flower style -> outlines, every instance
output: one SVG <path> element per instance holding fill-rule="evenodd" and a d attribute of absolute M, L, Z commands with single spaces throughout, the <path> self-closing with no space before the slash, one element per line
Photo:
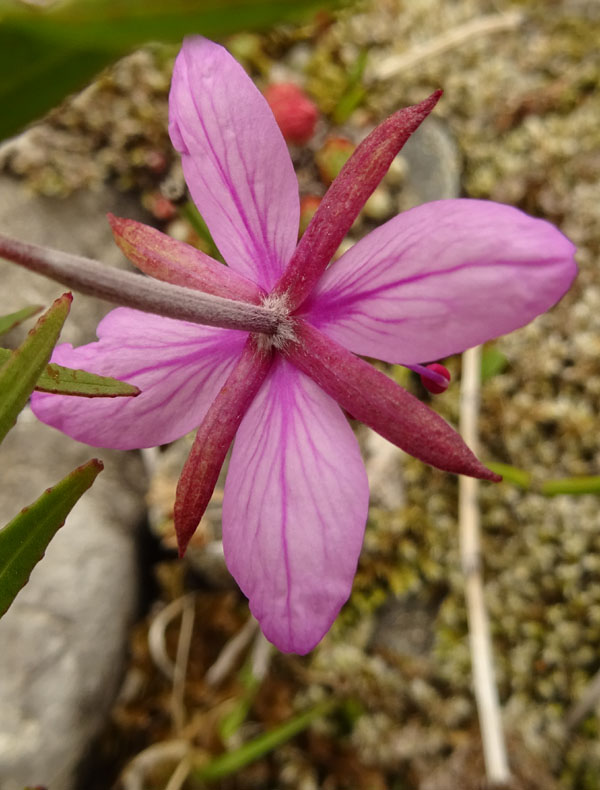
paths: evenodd
<path fill-rule="evenodd" d="M 52 361 L 129 380 L 143 391 L 138 398 L 94 401 L 37 393 L 32 400 L 37 417 L 77 439 L 96 446 L 129 449 L 165 444 L 200 426 L 178 486 L 174 518 L 182 553 L 210 498 L 228 448 L 235 437 L 224 494 L 223 539 L 226 561 L 267 637 L 283 651 L 306 653 L 323 637 L 349 595 L 362 542 L 368 507 L 368 484 L 357 441 L 340 407 L 408 452 L 441 469 L 497 480 L 473 455 L 445 421 L 357 355 L 408 365 L 445 386 L 445 377 L 422 366 L 524 325 L 559 300 L 575 276 L 572 244 L 552 226 L 505 205 L 467 199 L 439 201 L 413 208 L 373 231 L 328 267 L 336 248 L 400 148 L 436 104 L 439 92 L 415 107 L 401 110 L 374 130 L 358 148 L 327 193 L 297 246 L 299 207 L 297 183 L 286 145 L 263 96 L 225 49 L 201 37 L 187 38 L 176 61 L 170 97 L 170 136 L 181 157 L 190 192 L 228 266 L 223 266 L 199 251 L 134 221 L 111 217 L 116 242 L 139 268 L 158 279 L 266 308 L 277 317 L 277 330 L 271 335 L 204 326 L 118 307 L 98 325 L 98 341 L 74 350 L 68 343 L 57 348 Z"/>

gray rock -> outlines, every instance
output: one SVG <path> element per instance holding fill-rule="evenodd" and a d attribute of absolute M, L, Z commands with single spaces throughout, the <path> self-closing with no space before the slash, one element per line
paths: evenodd
<path fill-rule="evenodd" d="M 402 507 L 405 503 L 402 475 L 402 460 L 404 456 L 404 452 L 370 429 L 365 427 L 362 433 L 362 444 L 370 491 L 370 503 L 382 508 L 390 510 Z"/>
<path fill-rule="evenodd" d="M 97 192 L 79 192 L 63 200 L 31 195 L 17 180 L 0 175 L 0 232 L 19 239 L 98 259 L 109 265 L 130 268 L 128 263 L 114 241 L 106 216 L 107 212 L 136 219 L 143 219 L 138 203 L 120 193 L 107 188 Z M 60 284 L 31 273 L 16 265 L 0 259 L 0 315 L 14 311 L 27 304 L 37 303 L 47 305 L 68 289 Z M 95 328 L 98 322 L 113 306 L 90 297 L 76 294 L 69 317 L 60 339 L 78 345 L 95 339 Z M 3 338 L 2 345 L 14 345 L 24 332 L 18 331 L 8 335 L 10 343 Z"/>
<path fill-rule="evenodd" d="M 65 524 L 52 541 L 44 558 L 35 568 L 30 579 L 0 623 L 0 790 L 20 790 L 27 784 L 48 784 L 55 790 L 71 789 L 76 766 L 103 722 L 119 681 L 128 629 L 136 611 L 137 581 L 135 528 L 144 516 L 143 493 L 145 476 L 137 455 L 95 450 L 71 440 L 35 420 L 32 413 L 26 410 L 0 447 L 1 488 L 0 493 L 0 525 L 5 523 L 78 464 L 98 455 L 105 462 L 105 469 L 72 511 Z"/>
<path fill-rule="evenodd" d="M 145 480 L 141 459 L 136 455 L 88 448 L 37 422 L 29 411 L 25 411 L 0 447 L 0 526 L 71 470 L 92 457 L 101 457 L 106 469 L 77 504 L 6 615 L 0 621 L 0 790 L 21 790 L 26 784 L 47 784 L 54 790 L 72 790 L 78 766 L 105 719 L 119 681 L 128 631 L 137 608 L 137 568 L 136 527 L 145 516 Z M 0 177 L 0 232 L 96 258 L 115 264 L 122 260 L 104 216 L 109 209 L 129 217 L 139 214 L 134 205 L 108 189 L 97 194 L 84 193 L 62 201 L 30 197 L 17 182 Z M 0 314 L 10 312 L 29 302 L 46 304 L 62 292 L 60 286 L 0 260 Z M 75 343 L 92 341 L 97 321 L 111 306 L 77 295 L 62 337 Z M 15 334 L 15 343 L 24 332 L 22 327 Z"/>
<path fill-rule="evenodd" d="M 402 150 L 401 155 L 407 162 L 407 175 L 406 192 L 403 196 L 401 209 L 436 200 L 456 198 L 460 193 L 461 163 L 459 151 L 453 136 L 444 122 L 434 117 L 429 117 L 409 139 Z"/>

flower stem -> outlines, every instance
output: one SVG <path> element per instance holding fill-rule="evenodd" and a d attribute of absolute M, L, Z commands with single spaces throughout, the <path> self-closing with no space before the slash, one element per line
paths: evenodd
<path fill-rule="evenodd" d="M 487 778 L 490 784 L 503 786 L 509 782 L 510 776 L 495 680 L 489 624 L 485 602 L 481 569 L 479 512 L 478 503 L 478 482 L 475 478 L 460 476 L 459 481 L 459 515 L 461 563 L 465 580 L 465 594 L 469 627 L 469 634 L 474 688 L 480 724 Z M 462 381 L 460 409 L 460 430 L 466 443 L 475 454 L 478 450 L 477 427 L 479 404 L 481 357 L 481 346 L 466 351 L 463 355 Z"/>
<path fill-rule="evenodd" d="M 33 244 L 22 242 L 0 234 L 0 256 L 76 290 L 117 304 L 175 319 L 206 325 L 270 334 L 277 332 L 280 320 L 269 308 L 203 293 L 195 290 L 163 282 L 103 265 L 98 261 Z"/>

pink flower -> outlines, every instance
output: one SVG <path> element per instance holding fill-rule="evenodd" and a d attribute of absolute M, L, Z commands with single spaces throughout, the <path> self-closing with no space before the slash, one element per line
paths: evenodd
<path fill-rule="evenodd" d="M 124 308 L 115 309 L 98 325 L 98 341 L 82 347 L 59 346 L 52 360 L 129 380 L 143 391 L 137 399 L 94 400 L 35 394 L 33 404 L 38 418 L 91 445 L 128 449 L 169 443 L 199 425 L 197 438 L 179 483 L 175 517 L 182 552 L 206 507 L 228 448 L 235 437 L 223 502 L 223 541 L 226 560 L 267 637 L 283 651 L 306 653 L 324 636 L 349 594 L 362 542 L 368 507 L 368 486 L 358 444 L 340 406 L 407 451 L 438 468 L 497 480 L 470 452 L 456 432 L 437 415 L 355 354 L 401 363 L 440 380 L 423 365 L 522 326 L 561 298 L 575 275 L 572 244 L 552 226 L 508 206 L 473 200 L 439 201 L 414 208 L 373 231 L 327 269 L 333 253 L 403 143 L 436 104 L 439 94 L 384 121 L 359 147 L 331 187 L 297 247 L 299 204 L 296 178 L 283 137 L 264 98 L 225 49 L 200 37 L 187 39 L 176 61 L 170 98 L 170 135 L 181 157 L 189 189 L 228 266 L 222 266 L 197 250 L 133 221 L 111 218 L 117 242 L 136 265 L 155 277 L 217 295 L 266 306 L 279 318 L 275 335 L 261 335 L 188 323 Z"/>

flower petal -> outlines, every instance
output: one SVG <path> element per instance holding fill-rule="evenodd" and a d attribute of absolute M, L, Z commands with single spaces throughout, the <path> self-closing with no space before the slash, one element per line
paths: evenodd
<path fill-rule="evenodd" d="M 271 366 L 273 355 L 270 349 L 261 349 L 253 335 L 251 335 L 228 378 L 208 410 L 199 428 L 191 451 L 184 465 L 178 484 L 174 512 L 174 520 L 180 557 L 184 555 L 186 548 L 198 525 L 210 500 L 226 455 L 238 429 L 242 419 L 260 388 Z"/>
<path fill-rule="evenodd" d="M 225 489 L 223 512 L 223 541 L 227 565 L 250 602 L 250 606 L 266 637 L 284 652 L 306 653 L 314 647 L 330 627 L 350 592 L 360 550 L 368 511 L 368 483 L 355 436 L 338 406 L 312 382 L 279 357 L 240 426 L 234 446 Z"/>
<path fill-rule="evenodd" d="M 297 181 L 285 142 L 266 101 L 242 68 L 224 48 L 199 36 L 186 38 L 175 63 L 170 98 L 170 135 L 175 148 L 181 153 L 185 177 L 193 198 L 224 258 L 232 268 L 269 291 L 282 272 L 296 245 L 299 221 L 299 203 Z"/>
<path fill-rule="evenodd" d="M 275 295 L 285 295 L 291 310 L 296 309 L 308 297 L 367 200 L 385 175 L 391 163 L 411 135 L 433 110 L 442 93 L 438 90 L 420 104 L 401 109 L 379 125 L 363 140 L 343 167 L 319 205 L 300 241 L 281 279 L 273 290 Z"/>
<path fill-rule="evenodd" d="M 248 333 L 231 330 L 200 326 L 119 307 L 107 315 L 97 327 L 99 341 L 77 348 L 66 343 L 56 348 L 52 358 L 53 362 L 105 375 L 110 375 L 138 386 L 142 393 L 135 398 L 119 399 L 94 399 L 34 393 L 31 403 L 34 412 L 38 418 L 76 439 L 94 446 L 129 449 L 153 446 L 169 442 L 185 434 L 200 423 L 243 349 Z"/>
<path fill-rule="evenodd" d="M 295 340 L 285 344 L 280 352 L 300 370 L 311 378 L 355 418 L 360 420 L 406 452 L 435 467 L 447 471 L 499 482 L 502 478 L 484 466 L 467 446 L 460 435 L 438 415 L 380 371 L 347 350 L 302 319 L 296 319 L 293 327 Z"/>
<path fill-rule="evenodd" d="M 576 274 L 573 244 L 550 223 L 529 217 L 513 207 L 486 201 L 461 199 L 432 202 L 402 213 L 360 241 L 327 270 L 306 306 L 306 318 L 329 336 L 356 353 L 395 363 L 413 364 L 443 358 L 523 326 L 558 301 L 567 290 Z"/>

